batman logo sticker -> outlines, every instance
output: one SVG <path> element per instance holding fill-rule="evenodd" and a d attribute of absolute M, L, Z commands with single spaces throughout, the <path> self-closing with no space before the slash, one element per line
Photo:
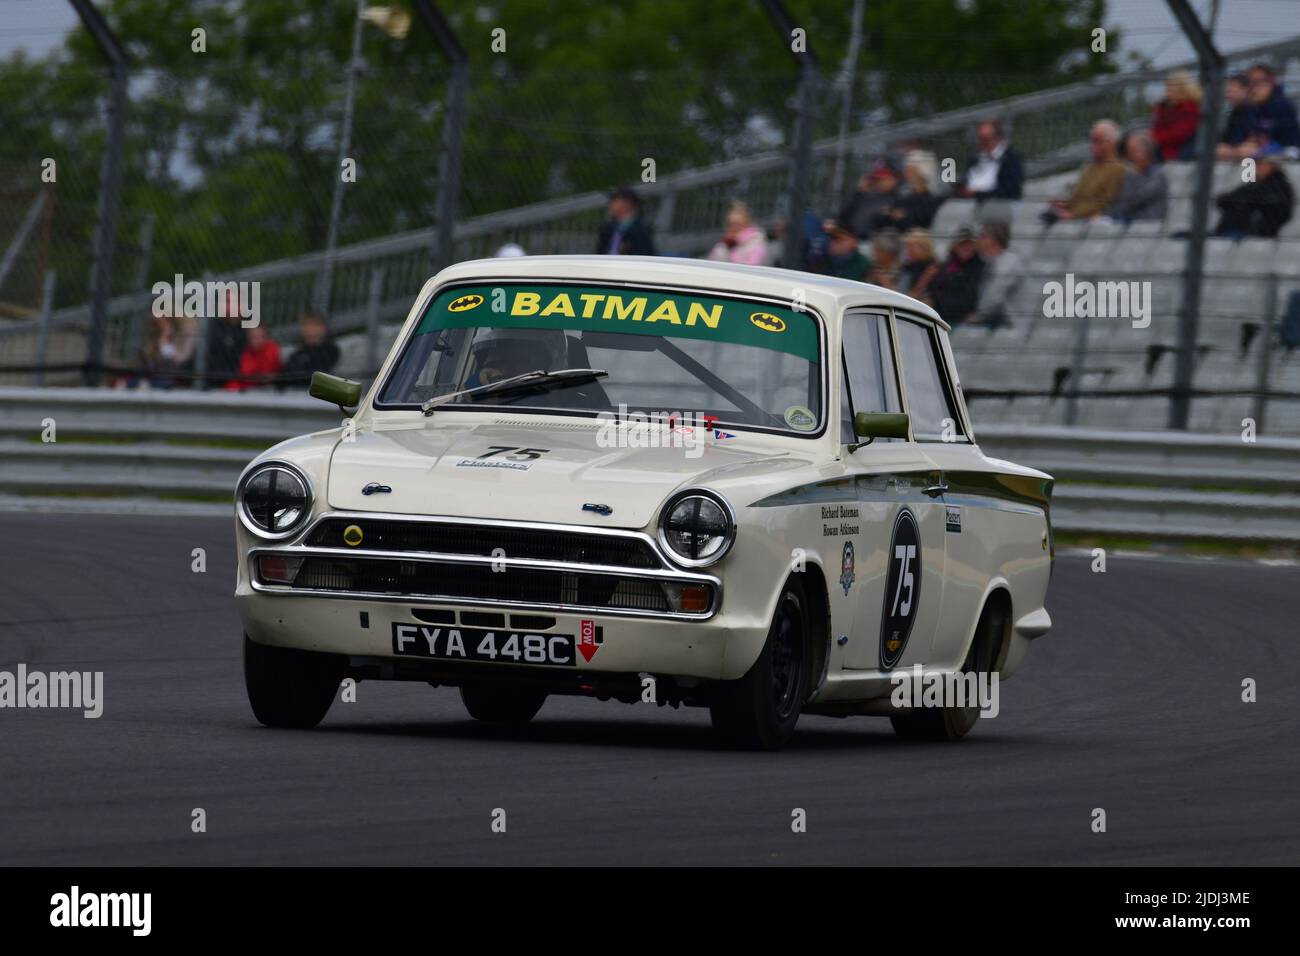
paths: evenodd
<path fill-rule="evenodd" d="M 484 302 L 484 296 L 477 294 L 469 294 L 457 298 L 450 302 L 447 307 L 448 311 L 455 313 L 466 311 L 473 309 L 480 305 Z"/>
<path fill-rule="evenodd" d="M 769 332 L 783 332 L 786 328 L 786 322 L 778 316 L 767 312 L 756 312 L 751 314 L 750 321 L 759 328 Z"/>

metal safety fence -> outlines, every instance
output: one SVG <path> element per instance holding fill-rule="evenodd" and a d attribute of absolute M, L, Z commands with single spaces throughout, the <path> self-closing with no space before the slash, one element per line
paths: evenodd
<path fill-rule="evenodd" d="M 340 413 L 320 402 L 297 396 L 246 395 L 0 388 L 0 509 L 188 511 L 227 515 L 238 474 L 259 450 L 290 436 L 339 425 Z M 976 431 L 983 451 L 1049 471 L 1057 480 L 1052 507 L 1053 527 L 1060 533 L 1154 540 L 1206 540 L 1300 547 L 1300 499 L 1295 480 L 1300 471 L 1300 440 L 1263 438 L 1250 442 L 1234 436 L 998 425 Z"/>

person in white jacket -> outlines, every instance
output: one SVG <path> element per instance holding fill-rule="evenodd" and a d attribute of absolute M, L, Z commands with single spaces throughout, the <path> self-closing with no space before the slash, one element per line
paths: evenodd
<path fill-rule="evenodd" d="M 767 241 L 764 231 L 754 223 L 749 209 L 743 202 L 733 202 L 728 213 L 723 237 L 707 255 L 710 260 L 753 265 L 766 265 Z"/>

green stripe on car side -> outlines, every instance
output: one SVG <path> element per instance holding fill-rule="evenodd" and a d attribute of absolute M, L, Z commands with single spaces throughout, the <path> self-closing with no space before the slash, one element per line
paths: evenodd
<path fill-rule="evenodd" d="M 814 503 L 869 500 L 898 501 L 916 500 L 966 504 L 974 506 L 998 506 L 994 502 L 1037 511 L 1048 512 L 1052 481 L 1026 476 L 992 472 L 964 471 L 942 473 L 942 480 L 949 488 L 943 497 L 930 498 L 922 493 L 924 489 L 940 481 L 940 474 L 932 470 L 850 476 L 801 485 L 775 493 L 752 503 L 750 507 L 781 507 Z"/>

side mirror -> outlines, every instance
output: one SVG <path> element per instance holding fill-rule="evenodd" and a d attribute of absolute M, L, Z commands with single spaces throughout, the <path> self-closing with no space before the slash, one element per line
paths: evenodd
<path fill-rule="evenodd" d="M 316 370 L 312 375 L 309 390 L 311 396 L 336 405 L 341 409 L 354 408 L 360 404 L 361 396 L 361 383 L 349 380 Z"/>
<path fill-rule="evenodd" d="M 867 439 L 850 447 L 850 451 L 854 451 L 859 447 L 870 443 L 877 438 L 896 438 L 907 439 L 909 435 L 909 415 L 901 413 L 876 413 L 858 412 L 854 419 L 854 430 L 856 437 Z"/>

